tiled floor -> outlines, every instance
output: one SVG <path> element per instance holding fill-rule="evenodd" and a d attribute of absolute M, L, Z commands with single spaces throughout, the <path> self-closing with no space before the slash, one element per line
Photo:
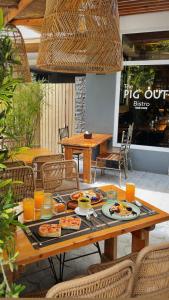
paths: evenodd
<path fill-rule="evenodd" d="M 133 171 L 129 173 L 127 182 L 134 182 L 137 188 L 136 191 L 136 195 L 141 198 L 166 211 L 169 212 L 169 175 L 164 175 L 148 173 L 144 172 Z M 55 282 L 47 261 L 43 261 L 41 262 L 27 267 L 23 277 L 18 281 L 24 283 L 26 287 L 24 294 L 36 290 L 50 288 Z M 84 259 L 79 259 L 66 263 L 64 275 L 64 280 L 71 279 L 71 278 L 80 274 L 84 274 L 86 270 L 89 265 L 99 261 L 99 255 L 93 255 L 82 258 Z M 169 241 L 169 222 L 165 222 L 156 226 L 155 230 L 150 233 L 150 243 L 159 243 L 165 241 Z M 118 175 L 110 172 L 105 174 L 104 176 L 100 176 L 100 172 L 98 172 L 97 181 L 91 186 L 97 186 L 109 184 L 113 184 L 118 185 Z M 130 234 L 127 234 L 120 237 L 118 241 L 118 257 L 122 256 L 130 252 Z M 76 255 L 86 253 L 86 251 L 94 250 L 96 248 L 93 246 L 89 246 L 77 250 L 67 254 L 67 257 L 72 257 Z M 57 261 L 55 258 L 55 265 L 56 271 L 59 266 Z M 123 179 L 121 188 L 125 188 L 125 180 Z M 85 184 L 81 184 L 81 187 L 89 187 Z M 101 248 L 103 245 L 101 242 Z"/>

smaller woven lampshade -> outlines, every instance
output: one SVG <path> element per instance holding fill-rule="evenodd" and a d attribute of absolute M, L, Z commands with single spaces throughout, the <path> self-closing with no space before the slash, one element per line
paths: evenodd
<path fill-rule="evenodd" d="M 16 78 L 20 78 L 25 82 L 31 82 L 31 75 L 29 66 L 28 61 L 24 40 L 21 33 L 17 27 L 11 24 L 7 24 L 4 28 L 4 29 L 0 31 L 0 38 L 3 37 L 7 36 L 11 39 L 12 43 L 12 47 L 13 49 L 16 54 L 17 60 L 21 63 L 19 64 L 14 64 L 13 67 L 13 77 Z"/>
<path fill-rule="evenodd" d="M 119 17 L 118 13 L 117 0 L 46 0 L 46 10 L 43 25 L 37 65 L 40 69 L 58 72 L 85 73 L 110 73 L 122 70 L 122 49 L 119 30 Z"/>

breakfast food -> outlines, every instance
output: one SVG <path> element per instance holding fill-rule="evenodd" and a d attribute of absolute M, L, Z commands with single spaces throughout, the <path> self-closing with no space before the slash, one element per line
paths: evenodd
<path fill-rule="evenodd" d="M 70 209 L 75 209 L 78 205 L 78 200 L 71 200 L 67 202 L 67 208 Z"/>
<path fill-rule="evenodd" d="M 91 190 L 87 190 L 89 191 L 79 191 L 72 194 L 71 197 L 72 200 L 79 200 L 81 198 L 89 198 L 91 200 L 91 204 L 94 204 L 100 202 L 102 199 L 102 197 L 100 193 L 97 193 Z"/>
<path fill-rule="evenodd" d="M 59 224 L 44 224 L 40 225 L 38 232 L 41 237 L 60 237 L 61 235 L 61 225 Z"/>
<path fill-rule="evenodd" d="M 81 197 L 83 196 L 83 192 L 79 192 L 81 191 L 73 193 L 71 197 L 73 201 L 74 200 L 77 200 Z"/>
<path fill-rule="evenodd" d="M 121 216 L 137 215 L 137 213 L 131 208 L 133 207 L 128 206 L 128 204 L 127 203 L 123 203 L 116 202 L 110 207 L 109 211 L 111 215 L 115 213 L 116 213 Z"/>
<path fill-rule="evenodd" d="M 59 203 L 55 203 L 54 206 L 54 212 L 57 213 L 64 212 L 66 208 L 65 204 L 60 202 L 61 203 L 57 202 Z"/>
<path fill-rule="evenodd" d="M 61 228 L 66 229 L 70 229 L 79 230 L 81 225 L 81 219 L 79 218 L 68 216 L 64 217 L 61 217 L 59 223 L 61 226 Z"/>

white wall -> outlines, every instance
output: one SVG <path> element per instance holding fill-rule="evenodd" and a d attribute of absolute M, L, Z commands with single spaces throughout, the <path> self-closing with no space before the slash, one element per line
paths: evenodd
<path fill-rule="evenodd" d="M 162 31 L 169 30 L 169 10 L 165 12 L 151 13 L 134 15 L 128 16 L 124 16 L 120 17 L 120 29 L 122 34 L 127 33 L 147 32 L 156 31 Z"/>

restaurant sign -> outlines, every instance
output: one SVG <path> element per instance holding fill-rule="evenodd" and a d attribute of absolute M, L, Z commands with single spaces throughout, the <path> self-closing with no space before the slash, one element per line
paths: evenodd
<path fill-rule="evenodd" d="M 148 89 L 144 92 L 143 93 L 141 89 L 134 90 L 132 85 L 124 84 L 124 96 L 123 94 L 124 99 L 133 100 L 133 107 L 136 109 L 147 109 L 151 104 L 150 100 L 156 100 L 161 99 L 165 100 L 167 95 L 168 97 L 169 95 L 169 90 L 158 89 L 152 90 L 149 86 Z M 144 101 L 143 99 L 144 97 Z"/>

